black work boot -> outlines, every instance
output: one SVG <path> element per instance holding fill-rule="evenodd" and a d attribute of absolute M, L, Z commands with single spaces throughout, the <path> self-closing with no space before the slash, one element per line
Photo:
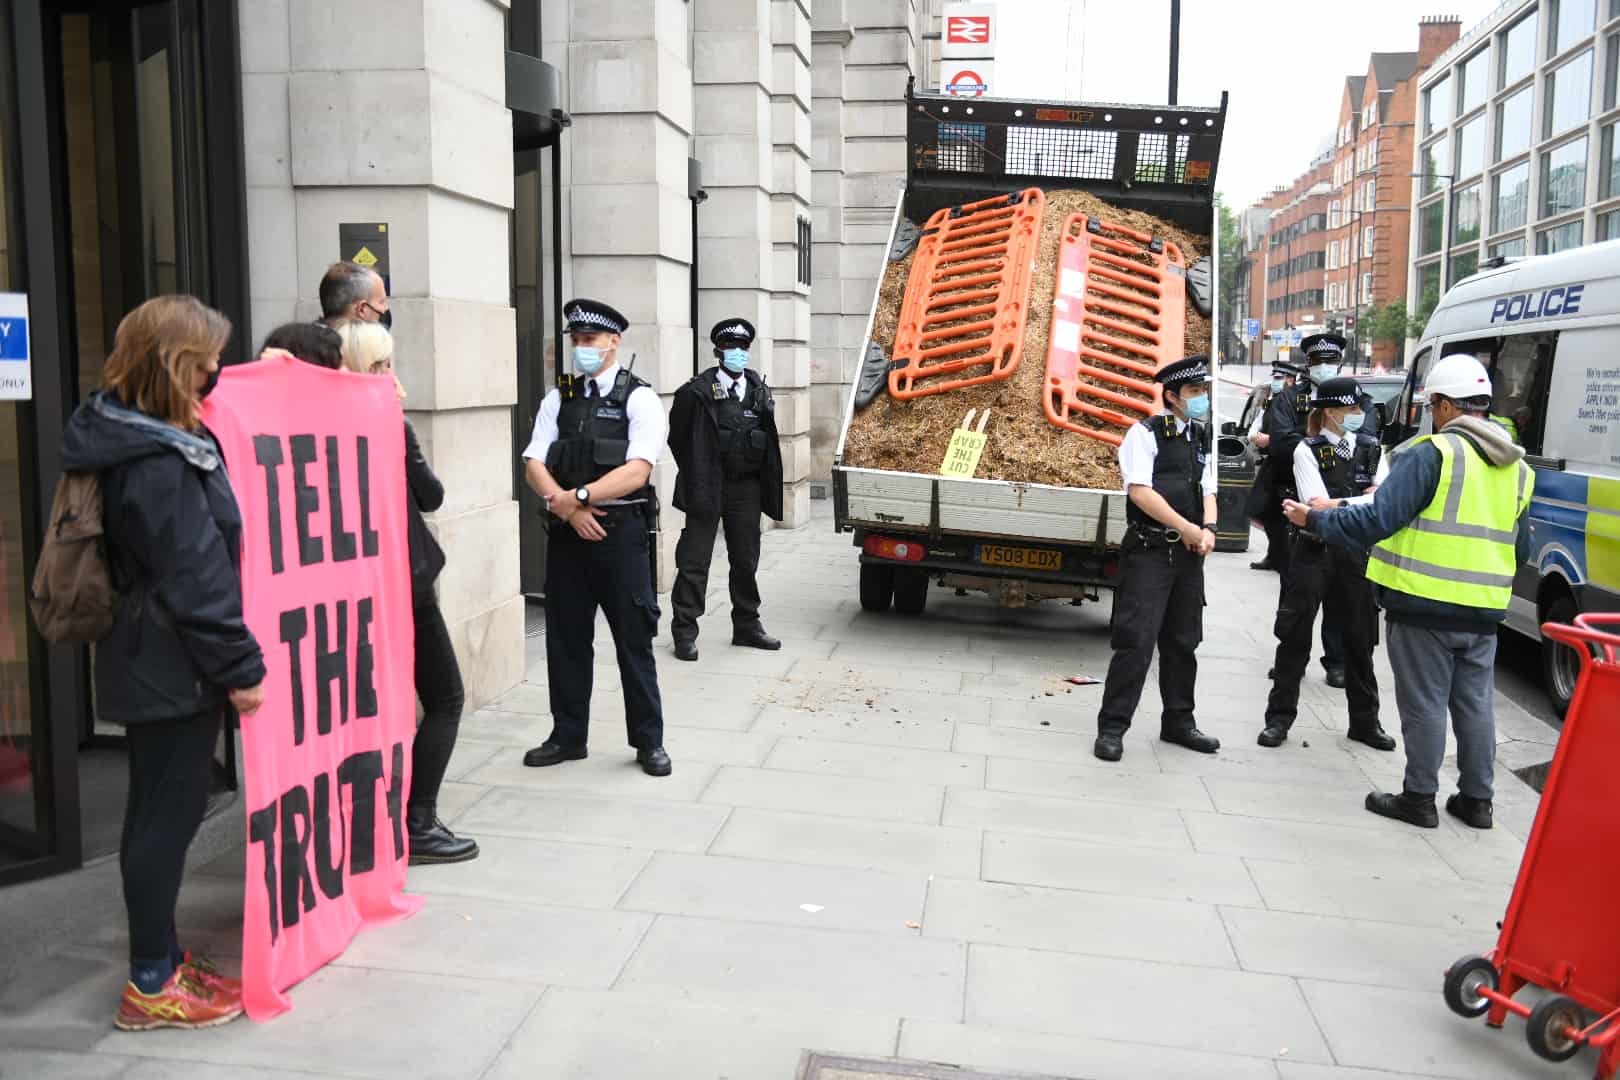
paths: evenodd
<path fill-rule="evenodd" d="M 1490 830 L 1493 826 L 1493 805 L 1491 800 L 1474 798 L 1458 793 L 1449 797 L 1445 805 L 1446 811 L 1470 827 L 1481 830 Z"/>
<path fill-rule="evenodd" d="M 673 649 L 676 659 L 689 662 L 698 660 L 698 650 L 694 639 L 675 639 Z"/>
<path fill-rule="evenodd" d="M 1420 795 L 1403 791 L 1399 794 L 1381 793 L 1372 793 L 1367 796 L 1365 804 L 1367 810 L 1378 815 L 1402 821 L 1417 827 L 1432 829 L 1438 827 L 1438 818 L 1433 795 Z"/>
<path fill-rule="evenodd" d="M 1106 762 L 1116 762 L 1121 760 L 1123 753 L 1122 736 L 1116 733 L 1102 732 L 1096 738 L 1094 745 L 1094 754 L 1097 758 Z"/>
<path fill-rule="evenodd" d="M 1264 727 L 1257 740 L 1258 745 L 1268 748 L 1279 747 L 1288 739 L 1289 729 L 1281 724 L 1271 723 Z"/>
<path fill-rule="evenodd" d="M 1395 739 L 1386 733 L 1377 722 L 1367 726 L 1352 726 L 1346 735 L 1348 739 L 1362 743 L 1376 750 L 1388 752 L 1396 749 L 1397 743 Z"/>
<path fill-rule="evenodd" d="M 1187 728 L 1173 731 L 1161 730 L 1160 741 L 1171 743 L 1201 753 L 1212 754 L 1218 751 L 1220 744 L 1219 739 L 1201 732 L 1195 725 Z"/>
<path fill-rule="evenodd" d="M 455 836 L 437 817 L 433 808 L 411 808 L 407 807 L 407 826 L 409 842 L 409 864 L 414 865 L 462 862 L 476 858 L 480 852 L 477 843 L 473 839 Z"/>

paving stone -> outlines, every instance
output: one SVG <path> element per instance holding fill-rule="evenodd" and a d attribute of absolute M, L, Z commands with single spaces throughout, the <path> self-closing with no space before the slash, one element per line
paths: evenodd
<path fill-rule="evenodd" d="M 780 740 L 764 764 L 773 769 L 935 785 L 980 787 L 984 785 L 985 759 L 980 756 L 949 751 L 857 744 L 826 740 L 787 737 Z"/>
<path fill-rule="evenodd" d="M 242 1021 L 214 1029 L 144 1033 L 109 1032 L 97 1043 L 98 1050 L 138 1057 L 181 1060 L 321 1074 L 394 1080 L 406 1076 L 428 1080 L 470 1080 L 479 1076 L 534 1005 L 541 992 L 539 987 L 470 978 L 422 975 L 328 966 L 302 982 L 291 993 L 294 1008 L 268 1025 Z"/>
<path fill-rule="evenodd" d="M 543 791 L 655 800 L 692 801 L 705 789 L 719 767 L 712 763 L 674 759 L 672 776 L 657 778 L 646 776 L 636 763 L 633 751 L 622 745 L 597 745 L 586 759 L 543 768 L 530 768 L 522 765 L 524 751 L 514 748 L 503 750 L 489 762 L 470 773 L 465 779 L 469 783 Z"/>
<path fill-rule="evenodd" d="M 986 786 L 996 790 L 1177 809 L 1213 810 L 1209 795 L 1199 777 L 1156 773 L 1144 774 L 1110 768 L 1094 759 L 1091 764 L 996 758 L 990 760 Z"/>
<path fill-rule="evenodd" d="M 702 796 L 705 803 L 784 810 L 799 810 L 845 816 L 929 824 L 939 822 L 941 789 L 936 786 L 727 766 L 722 768 Z"/>
<path fill-rule="evenodd" d="M 1431 1074 L 1379 1071 L 1295 1062 L 1277 1061 L 1276 1065 L 1282 1080 L 1431 1080 Z"/>
<path fill-rule="evenodd" d="M 1042 728 L 1038 730 L 981 725 L 962 725 L 957 728 L 952 748 L 958 751 L 1002 758 L 1082 765 L 1103 766 L 1094 756 L 1094 735 L 1061 733 Z M 1141 755 L 1132 755 L 1126 771 L 1134 775 L 1159 772 L 1156 760 L 1142 760 Z"/>
<path fill-rule="evenodd" d="M 550 737 L 553 724 L 549 712 L 530 713 L 486 708 L 464 715 L 459 730 L 460 737 L 511 747 L 527 748 L 539 745 Z"/>
<path fill-rule="evenodd" d="M 677 995 L 550 990 L 485 1075 L 486 1080 L 534 1080 L 541 1077 L 574 1080 L 627 1080 L 656 1077 L 660 1080 L 713 1080 L 720 1077 L 792 1077 L 804 1051 L 819 1050 L 858 1054 L 887 1054 L 893 1047 L 898 1021 L 882 1015 L 775 1009 L 751 1003 L 693 1001 Z"/>
<path fill-rule="evenodd" d="M 970 947 L 966 1018 L 968 1024 L 1027 1028 L 1060 1034 L 1103 1037 L 1209 1052 L 1329 1062 L 1333 1060 L 1293 980 L 1278 976 L 1167 964 L 976 945 Z"/>
<path fill-rule="evenodd" d="M 475 897 L 435 895 L 427 897 L 424 907 L 412 918 L 360 934 L 334 963 L 346 966 L 412 972 L 429 975 L 467 975 L 485 979 L 594 988 L 608 988 L 653 920 L 648 916 L 626 912 L 587 910 L 488 900 Z"/>
<path fill-rule="evenodd" d="M 986 832 L 984 842 L 982 877 L 988 881 L 1035 885 L 1139 897 L 1186 900 L 1208 904 L 1260 906 L 1262 902 L 1243 860 L 1233 856 L 1197 854 L 1181 850 L 1141 849 L 1041 836 Z"/>
<path fill-rule="evenodd" d="M 1394 867 L 1375 868 L 1348 864 L 1337 866 L 1277 862 L 1250 858 L 1246 862 L 1268 908 L 1364 920 L 1470 931 L 1479 937 L 1482 948 L 1495 938 L 1497 921 L 1504 917 L 1510 889 L 1483 890 L 1478 883 L 1461 881 L 1445 864 L 1431 864 L 1425 869 Z"/>
<path fill-rule="evenodd" d="M 677 804 L 506 788 L 491 788 L 485 798 L 460 818 L 455 826 L 475 838 L 490 835 L 555 839 L 581 844 L 596 844 L 650 850 L 703 852 L 714 839 L 727 815 L 727 808 L 700 804 Z"/>
<path fill-rule="evenodd" d="M 962 687 L 962 674 L 946 669 L 892 667 L 877 659 L 835 659 L 826 660 L 797 660 L 788 674 L 790 678 L 809 682 L 830 683 L 861 689 L 893 689 L 943 695 L 958 693 Z"/>
<path fill-rule="evenodd" d="M 0 1078 L 7 1080 L 112 1080 L 116 1077 L 125 1077 L 132 1059 L 102 1055 L 27 1050 L 7 1046 L 0 1040 Z"/>
<path fill-rule="evenodd" d="M 1364 777 L 1355 760 L 1333 745 L 1312 741 L 1309 748 L 1304 747 L 1301 740 L 1292 740 L 1280 749 L 1261 748 L 1253 742 L 1257 730 L 1250 737 L 1238 742 L 1224 742 L 1217 754 L 1201 754 L 1157 741 L 1153 745 L 1161 770 L 1168 772 L 1210 777 L 1225 777 L 1262 782 L 1301 784 L 1329 783 L 1344 786 L 1357 782 Z"/>
<path fill-rule="evenodd" d="M 926 936 L 1045 950 L 1229 968 L 1238 966 L 1217 910 L 1212 905 L 1015 885 L 937 878 L 930 884 L 923 932 Z"/>
<path fill-rule="evenodd" d="M 973 1026 L 908 1019 L 902 1022 L 899 1053 L 902 1057 L 954 1064 L 970 1068 L 1038 1073 L 1095 1080 L 1209 1080 L 1277 1080 L 1271 1060 L 1175 1049 L 1140 1043 L 1129 1043 L 1102 1037 L 1067 1036 L 997 1027 Z"/>
<path fill-rule="evenodd" d="M 955 788 L 947 791 L 942 823 L 947 825 L 1080 838 L 1113 844 L 1190 850 L 1190 840 L 1178 811 L 1106 802 L 1098 800 L 1058 799 L 995 791 Z"/>
<path fill-rule="evenodd" d="M 99 948 L 70 946 L 52 950 L 27 979 L 8 981 L 0 991 L 0 1047 L 45 1050 L 90 1051 L 109 1030 L 129 973 L 127 948 Z"/>
<path fill-rule="evenodd" d="M 897 718 L 910 718 L 920 722 L 952 722 L 962 724 L 982 724 L 986 722 L 989 703 L 982 699 L 924 692 L 837 683 L 803 683 L 809 690 L 802 705 L 813 713 L 891 714 Z"/>
<path fill-rule="evenodd" d="M 966 949 L 959 943 L 907 937 L 660 916 L 622 974 L 618 987 L 634 990 L 657 990 L 682 996 L 703 995 L 759 1006 L 792 1009 L 852 1009 L 881 1014 L 952 1020 L 961 1018 Z"/>
<path fill-rule="evenodd" d="M 647 860 L 647 852 L 581 844 L 488 835 L 479 838 L 480 857 L 462 864 L 411 866 L 407 886 L 411 892 L 466 896 L 581 907 L 611 908 Z"/>
<path fill-rule="evenodd" d="M 1475 830 L 1450 819 L 1441 806 L 1442 828 L 1430 832 L 1424 839 L 1462 878 L 1475 881 L 1511 885 L 1517 878 L 1524 852 L 1524 843 L 1510 832 L 1494 829 L 1486 831 Z"/>
<path fill-rule="evenodd" d="M 827 816 L 823 814 L 787 813 L 738 807 L 730 816 L 710 849 L 711 853 L 818 865 L 879 869 L 970 878 L 978 876 L 980 857 L 980 833 L 976 830 Z"/>
<path fill-rule="evenodd" d="M 1344 781 L 1330 779 L 1314 784 L 1280 783 L 1211 776 L 1203 779 L 1218 812 L 1242 816 L 1383 830 L 1387 830 L 1387 822 L 1365 810 L 1366 785 L 1348 777 Z"/>
<path fill-rule="evenodd" d="M 482 741 L 470 738 L 458 738 L 445 773 L 445 779 L 451 781 L 461 781 L 468 773 L 490 761 L 498 753 L 506 747 L 504 743 Z"/>
<path fill-rule="evenodd" d="M 894 707 L 881 708 L 867 707 L 862 711 L 838 711 L 766 706 L 749 730 L 756 734 L 788 735 L 865 744 L 902 746 L 942 750 L 949 749 L 956 726 L 947 719 L 925 718 L 903 713 Z"/>
<path fill-rule="evenodd" d="M 928 648 L 885 646 L 877 656 L 869 646 L 839 640 L 828 658 L 835 663 L 847 664 L 857 670 L 888 666 L 912 670 L 939 670 L 988 673 L 992 670 L 992 660 L 988 653 L 977 651 L 949 651 Z"/>
<path fill-rule="evenodd" d="M 1446 968 L 1458 958 L 1483 947 L 1479 935 L 1474 932 L 1253 909 L 1232 908 L 1221 912 L 1242 967 L 1247 970 L 1389 987 L 1434 990 Z"/>
<path fill-rule="evenodd" d="M 1428 848 L 1418 830 L 1398 822 L 1387 821 L 1385 829 L 1370 829 L 1219 814 L 1183 812 L 1195 849 L 1205 852 L 1313 864 L 1353 864 L 1366 867 L 1397 868 L 1413 873 L 1426 870 L 1431 876 L 1445 865 L 1437 853 Z"/>
<path fill-rule="evenodd" d="M 908 935 L 914 935 L 922 915 L 929 882 L 926 875 L 793 864 L 781 861 L 658 853 L 637 878 L 619 904 L 623 910 Z"/>

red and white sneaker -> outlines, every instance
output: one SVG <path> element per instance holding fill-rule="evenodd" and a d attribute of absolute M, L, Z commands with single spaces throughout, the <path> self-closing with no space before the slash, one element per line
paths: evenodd
<path fill-rule="evenodd" d="M 244 1011 L 240 993 L 221 990 L 205 984 L 187 966 L 181 965 L 155 994 L 142 993 L 133 983 L 127 983 L 115 1020 L 116 1028 L 127 1031 L 144 1031 L 162 1028 L 198 1029 L 218 1026 L 233 1020 Z"/>
<path fill-rule="evenodd" d="M 240 979 L 226 976 L 209 960 L 186 950 L 180 966 L 189 970 L 198 982 L 209 988 L 231 994 L 240 995 L 242 991 L 242 983 Z"/>

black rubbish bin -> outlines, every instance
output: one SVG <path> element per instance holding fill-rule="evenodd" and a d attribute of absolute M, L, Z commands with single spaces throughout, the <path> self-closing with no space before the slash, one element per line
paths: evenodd
<path fill-rule="evenodd" d="M 1217 442 L 1218 462 L 1217 531 L 1216 550 L 1226 552 L 1243 552 L 1249 550 L 1250 523 L 1246 510 L 1246 503 L 1257 472 L 1259 455 L 1247 439 L 1234 435 L 1222 435 Z"/>

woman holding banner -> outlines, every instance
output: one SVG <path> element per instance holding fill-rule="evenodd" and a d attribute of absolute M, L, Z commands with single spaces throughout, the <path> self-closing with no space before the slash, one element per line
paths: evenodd
<path fill-rule="evenodd" d="M 422 452 L 413 428 L 407 419 L 405 467 L 410 504 L 408 528 L 415 628 L 415 685 L 424 713 L 413 743 L 411 781 L 406 816 L 412 865 L 461 862 L 478 857 L 477 842 L 454 834 L 436 816 L 437 797 L 456 743 L 464 700 L 463 683 L 447 627 L 437 599 L 435 584 L 446 558 L 421 516 L 437 510 L 444 503 L 444 489 Z M 342 340 L 342 364 L 348 371 L 392 377 L 393 337 L 381 323 L 346 320 L 333 326 Z M 406 395 L 395 377 L 395 384 L 402 401 Z"/>
<path fill-rule="evenodd" d="M 108 563 L 121 597 L 113 628 L 99 643 L 94 663 L 97 707 L 101 719 L 127 726 L 130 777 L 120 856 L 130 940 L 130 976 L 114 1023 L 121 1029 L 200 1028 L 226 1023 L 242 1012 L 240 986 L 180 949 L 173 918 L 187 851 L 206 811 L 212 757 L 227 702 L 245 716 L 260 709 L 266 668 L 260 646 L 245 625 L 239 564 L 241 519 L 217 443 L 199 420 L 200 403 L 217 382 L 220 354 L 232 330 L 228 319 L 189 296 L 169 295 L 147 300 L 120 321 L 99 392 L 91 394 L 72 416 L 63 439 L 63 469 L 100 474 Z"/>

